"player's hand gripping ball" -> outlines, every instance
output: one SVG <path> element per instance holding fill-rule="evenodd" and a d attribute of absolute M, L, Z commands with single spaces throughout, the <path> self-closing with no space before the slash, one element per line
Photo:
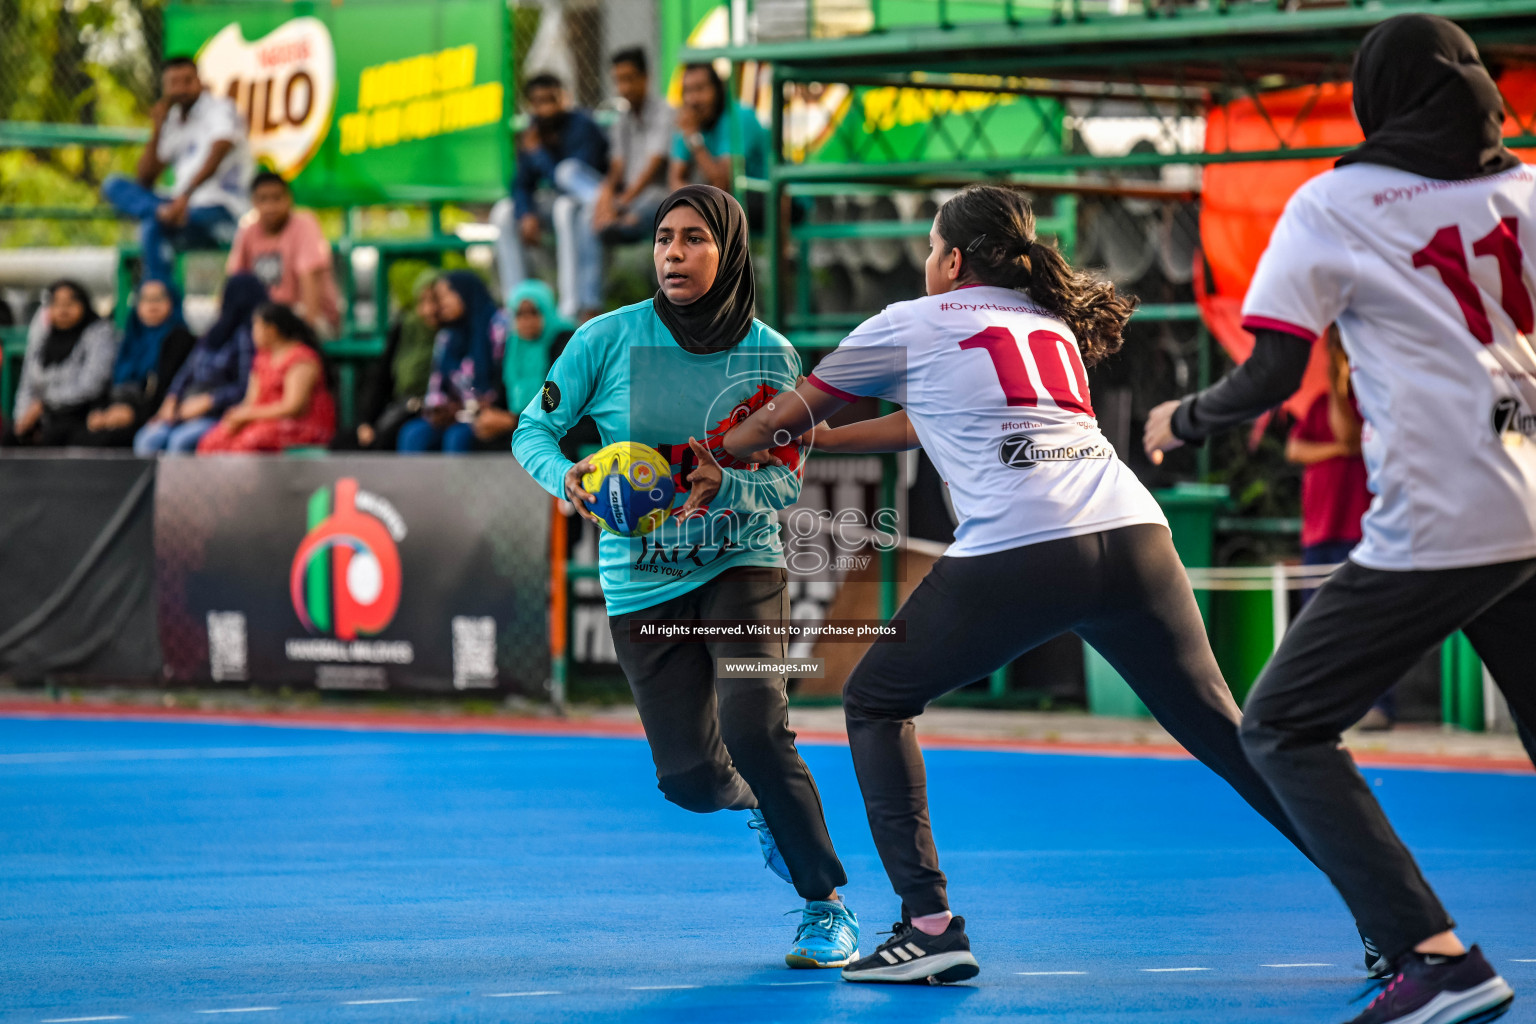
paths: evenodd
<path fill-rule="evenodd" d="M 676 494 L 669 463 L 655 450 L 644 444 L 626 441 L 609 444 L 590 457 L 594 468 L 581 476 L 581 487 L 597 499 L 589 507 L 605 531 L 622 536 L 631 537 L 651 533 L 667 519 Z"/>

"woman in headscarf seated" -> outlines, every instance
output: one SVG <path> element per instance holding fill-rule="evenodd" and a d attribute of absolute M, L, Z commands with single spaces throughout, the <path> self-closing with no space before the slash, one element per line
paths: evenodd
<path fill-rule="evenodd" d="M 429 268 L 417 275 L 411 287 L 411 307 L 403 310 L 389 330 L 382 359 L 372 368 L 359 403 L 358 425 L 352 437 L 339 436 L 336 448 L 356 448 L 394 451 L 401 425 L 421 412 L 432 368 L 434 339 L 440 322 L 435 284 L 440 271 Z"/>
<path fill-rule="evenodd" d="M 87 434 L 83 443 L 95 447 L 131 447 L 136 433 L 160 407 L 169 386 L 196 341 L 183 320 L 179 298 L 169 284 L 151 278 L 140 284 L 116 357 L 110 391 L 104 404 L 87 415 Z"/>
<path fill-rule="evenodd" d="M 236 274 L 225 281 L 218 319 L 198 341 L 173 379 L 156 415 L 139 430 L 134 440 L 134 453 L 146 457 L 162 452 L 192 453 L 203 435 L 213 428 L 226 410 L 240 402 L 245 393 L 255 352 L 251 332 L 251 319 L 255 310 L 267 300 L 266 289 L 253 274 Z"/>
<path fill-rule="evenodd" d="M 325 381 L 325 371 L 314 330 L 291 306 L 268 302 L 257 309 L 252 322 L 252 336 L 256 351 L 245 400 L 226 411 L 219 424 L 201 438 L 197 449 L 200 454 L 227 452 L 277 452 L 293 447 L 328 444 L 335 430 L 335 405 Z"/>
<path fill-rule="evenodd" d="M 97 316 L 86 288 L 74 281 L 60 280 L 49 287 L 49 303 L 38 311 L 32 322 L 14 405 L 13 419 L 0 439 L 4 445 L 64 446 L 89 444 L 88 414 L 106 392 L 111 381 L 118 339 L 110 322 Z"/>
<path fill-rule="evenodd" d="M 507 408 L 486 409 L 476 420 L 476 436 L 486 442 L 510 441 L 510 434 L 516 427 L 519 411 L 538 395 L 551 365 L 572 335 L 576 326 L 559 314 L 555 294 L 550 285 L 535 279 L 526 279 L 513 290 L 508 306 L 512 314 L 512 326 L 502 361 L 504 392 L 508 397 Z"/>
<path fill-rule="evenodd" d="M 443 275 L 435 285 L 441 323 L 434 342 L 433 364 L 421 415 L 410 419 L 400 429 L 397 447 L 401 453 L 445 452 L 460 453 L 506 449 L 507 445 L 500 419 L 486 414 L 506 408 L 501 363 L 508 333 L 508 319 L 495 302 L 483 280 L 472 271 L 460 270 Z"/>

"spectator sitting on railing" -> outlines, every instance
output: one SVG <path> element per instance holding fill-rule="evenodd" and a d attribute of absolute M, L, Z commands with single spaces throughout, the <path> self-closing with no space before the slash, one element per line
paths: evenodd
<path fill-rule="evenodd" d="M 612 76 L 616 91 L 628 107 L 613 127 L 611 160 L 593 211 L 593 227 L 605 243 L 630 243 L 649 238 L 655 212 L 669 193 L 666 185 L 669 153 L 674 133 L 675 113 L 663 98 L 651 94 L 646 55 L 639 47 L 619 51 L 612 57 Z"/>
<path fill-rule="evenodd" d="M 269 302 L 256 309 L 250 331 L 256 352 L 244 400 L 226 411 L 218 424 L 203 436 L 196 446 L 199 454 L 242 452 L 278 452 L 291 447 L 328 444 L 335 430 L 335 405 L 326 383 L 323 363 L 312 327 L 289 306 Z"/>
<path fill-rule="evenodd" d="M 669 191 L 691 183 L 708 184 L 728 192 L 734 192 L 733 159 L 739 139 L 743 173 L 750 178 L 765 178 L 767 174 L 767 133 L 753 112 L 730 99 L 724 84 L 711 63 L 687 64 L 682 77 L 682 106 L 676 117 L 677 133 L 674 140 L 669 177 Z M 747 195 L 746 209 L 751 229 L 758 230 L 762 222 L 763 198 L 761 193 L 752 192 Z"/>
<path fill-rule="evenodd" d="M 417 276 L 411 287 L 412 304 L 397 317 L 387 334 L 385 353 L 370 370 L 359 404 L 359 423 L 353 440 L 338 438 L 337 447 L 395 451 L 400 426 L 421 412 L 432 367 L 434 338 L 439 325 L 438 305 L 435 284 L 440 271 L 426 268 Z"/>
<path fill-rule="evenodd" d="M 140 283 L 116 357 L 110 392 L 104 406 L 89 413 L 86 423 L 88 433 L 79 443 L 92 447 L 131 447 L 137 432 L 161 405 L 170 384 L 196 342 L 183 320 L 178 296 L 166 282 L 152 279 Z"/>
<path fill-rule="evenodd" d="M 243 219 L 227 260 L 226 273 L 253 273 L 267 287 L 270 300 L 290 306 L 311 325 L 319 337 L 334 338 L 340 328 L 340 298 L 333 272 L 331 248 L 313 212 L 295 208 L 292 193 L 287 181 L 276 172 L 262 171 L 252 180 L 251 195 L 254 210 Z"/>
<path fill-rule="evenodd" d="M 509 448 L 503 419 L 495 413 L 506 408 L 502 380 L 502 359 L 508 332 L 508 320 L 481 279 L 471 271 L 463 270 L 447 273 L 435 284 L 441 324 L 434 343 L 433 367 L 421 415 L 407 421 L 399 430 L 397 449 L 402 453 L 504 451 Z"/>
<path fill-rule="evenodd" d="M 266 289 L 254 275 L 242 274 L 227 278 L 223 289 L 219 318 L 197 342 L 171 383 L 158 413 L 135 435 L 134 452 L 144 458 L 160 452 L 191 453 L 228 408 L 238 403 L 245 393 L 254 356 L 254 344 L 251 333 L 251 316 L 267 299 Z"/>
<path fill-rule="evenodd" d="M 511 201 L 501 200 L 491 210 L 491 222 L 498 227 L 498 265 L 504 297 L 527 277 L 525 248 L 539 245 L 542 232 L 541 210 L 536 205 L 535 192 L 542 184 L 551 184 L 558 194 L 549 211 L 555 234 L 557 271 L 563 311 L 568 317 L 595 315 L 602 305 L 602 261 L 591 217 L 609 160 L 608 142 L 601 129 L 587 112 L 572 107 L 561 79 L 548 73 L 535 75 L 526 82 L 523 91 L 531 123 L 517 138 L 516 170 L 511 186 Z"/>
<path fill-rule="evenodd" d="M 49 305 L 39 309 L 30 326 L 27 345 L 15 400 L 13 418 L 0 441 L 5 445 L 65 446 L 86 444 L 88 413 L 106 392 L 111 380 L 118 339 L 110 321 L 99 318 L 84 287 L 74 281 L 60 280 L 49 287 Z"/>
<path fill-rule="evenodd" d="M 114 174 L 103 184 L 102 195 L 118 211 L 141 222 L 143 277 L 170 281 L 173 248 L 228 245 L 234 237 L 238 218 L 247 210 L 247 185 L 252 168 L 245 124 L 233 101 L 203 88 L 194 59 L 176 55 L 166 60 L 162 74 L 162 97 L 154 106 L 152 135 L 138 162 L 136 180 Z M 167 166 L 173 170 L 169 199 L 154 192 L 155 183 Z"/>

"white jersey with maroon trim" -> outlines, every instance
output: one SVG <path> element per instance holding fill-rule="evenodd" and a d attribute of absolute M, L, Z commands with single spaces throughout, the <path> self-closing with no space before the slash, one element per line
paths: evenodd
<path fill-rule="evenodd" d="M 1365 422 L 1361 440 L 1374 500 L 1363 521 L 1364 539 L 1350 557 L 1365 567 L 1387 570 L 1444 569 L 1536 557 L 1536 356 L 1528 339 L 1534 328 L 1532 258 L 1536 251 L 1536 177 L 1526 165 L 1475 180 L 1442 181 L 1379 165 L 1351 164 L 1312 179 L 1292 197 L 1270 240 L 1244 303 L 1244 326 L 1283 330 L 1311 340 L 1336 320 L 1351 367 L 1353 385 Z"/>
<path fill-rule="evenodd" d="M 894 304 L 865 322 L 818 364 L 809 382 L 841 398 L 880 397 L 903 406 L 924 448 L 947 484 L 959 521 L 949 556 L 974 556 L 1045 541 L 1147 523 L 1167 525 L 1159 505 L 1108 444 L 1094 418 L 1085 371 L 1073 332 L 1018 291 L 985 285 Z"/>

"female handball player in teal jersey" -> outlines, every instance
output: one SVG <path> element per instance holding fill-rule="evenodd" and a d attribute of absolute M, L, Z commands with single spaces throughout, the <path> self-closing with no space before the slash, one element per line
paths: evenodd
<path fill-rule="evenodd" d="M 1163 726 L 1294 843 L 1298 833 L 1244 755 L 1238 736 L 1240 714 L 1212 654 L 1198 607 L 1158 504 L 1108 444 L 1094 420 L 1084 366 L 1117 350 L 1132 306 L 1104 285 L 1072 269 L 1057 251 L 1037 240 L 1033 212 L 1021 193 L 976 185 L 951 198 L 936 215 L 926 269 L 928 297 L 892 305 L 866 322 L 829 354 L 795 393 L 770 403 L 726 435 L 726 451 L 739 454 L 798 437 L 859 396 L 876 396 L 904 406 L 895 414 L 835 429 L 815 427 L 813 444 L 837 452 L 874 452 L 924 448 L 946 481 L 959 521 L 954 543 L 898 611 L 907 640 L 871 646 L 851 675 L 843 693 L 850 743 L 876 846 L 902 904 L 902 922 L 874 953 L 845 967 L 842 977 L 855 981 L 961 981 L 979 972 L 960 917 L 952 917 L 930 827 L 924 765 L 912 721 L 931 700 L 986 675 L 1060 633 L 1076 631 L 1120 672 Z"/>
<path fill-rule="evenodd" d="M 716 657 L 784 658 L 784 639 L 646 641 L 631 627 L 654 620 L 729 620 L 781 625 L 788 620 L 787 577 L 776 512 L 797 500 L 801 483 L 798 449 L 791 445 L 734 459 L 720 445 L 725 429 L 798 380 L 800 360 L 785 338 L 753 318 L 755 291 L 744 213 L 728 192 L 697 184 L 674 192 L 655 215 L 654 258 L 660 289 L 654 299 L 599 316 L 578 329 L 550 371 L 541 394 L 524 409 L 512 442 L 515 456 L 542 486 L 593 519 L 580 479 L 592 462 L 571 463 L 559 450 L 560 438 L 585 415 L 594 419 L 603 442 L 636 441 L 658 450 L 672 465 L 680 508 L 650 535 L 629 538 L 603 532 L 599 544 L 600 576 L 618 659 L 633 692 L 665 797 L 699 814 L 726 809 L 750 811 L 769 865 L 807 900 L 787 963 L 796 967 L 842 967 L 858 952 L 858 924 L 835 890 L 847 881 L 824 822 L 819 794 L 787 722 L 786 678 L 717 677 Z"/>

